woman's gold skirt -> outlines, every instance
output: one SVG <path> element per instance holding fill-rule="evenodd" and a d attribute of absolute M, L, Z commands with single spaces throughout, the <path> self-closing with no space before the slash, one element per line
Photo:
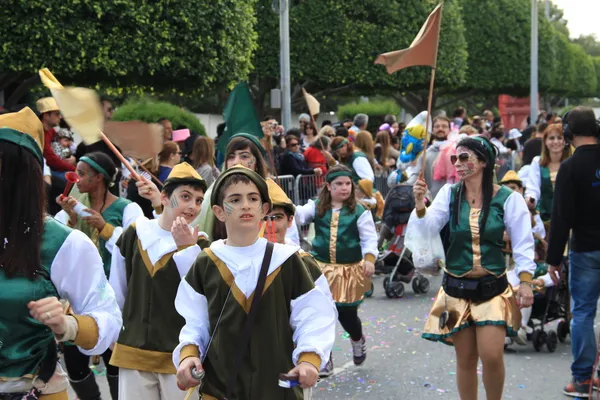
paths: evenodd
<path fill-rule="evenodd" d="M 327 279 L 333 298 L 337 305 L 344 306 L 352 306 L 361 304 L 364 299 L 364 293 L 370 290 L 370 278 L 364 276 L 363 261 L 351 264 L 330 264 L 317 261 L 320 268 L 323 274 Z"/>
<path fill-rule="evenodd" d="M 429 340 L 442 342 L 452 346 L 452 335 L 468 327 L 475 326 L 497 325 L 506 327 L 507 336 L 516 336 L 517 332 L 521 325 L 521 314 L 513 290 L 510 285 L 503 293 L 485 302 L 474 302 L 470 300 L 455 298 L 446 294 L 441 287 L 435 299 L 426 322 L 422 337 Z M 440 317 L 446 309 L 450 315 L 445 326 L 441 330 L 439 325 Z"/>

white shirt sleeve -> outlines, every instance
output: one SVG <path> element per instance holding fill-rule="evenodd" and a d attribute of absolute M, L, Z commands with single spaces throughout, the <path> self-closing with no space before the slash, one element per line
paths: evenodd
<path fill-rule="evenodd" d="M 374 173 L 372 168 L 367 158 L 365 157 L 358 157 L 353 161 L 352 166 L 358 176 L 362 179 L 367 179 L 374 182 Z"/>
<path fill-rule="evenodd" d="M 529 171 L 527 178 L 526 186 L 526 190 L 525 197 L 530 197 L 536 200 L 536 202 L 539 202 L 541 194 L 541 175 L 539 163 L 540 159 L 539 156 L 533 159 Z"/>
<path fill-rule="evenodd" d="M 538 234 L 541 238 L 545 238 L 546 236 L 546 232 L 545 227 L 540 215 L 539 214 L 535 214 L 533 218 L 534 218 L 535 225 L 532 229 L 534 233 Z"/>
<path fill-rule="evenodd" d="M 377 246 L 378 238 L 375 225 L 372 214 L 369 210 L 366 210 L 359 218 L 357 223 L 359 235 L 362 254 L 364 258 L 367 254 L 371 254 L 377 258 L 378 250 Z"/>
<path fill-rule="evenodd" d="M 178 289 L 175 301 L 175 306 L 178 313 L 184 318 L 186 322 L 181 331 L 179 337 L 179 344 L 175 349 L 172 356 L 175 367 L 179 367 L 181 350 L 185 345 L 196 345 L 199 349 L 200 358 L 202 359 L 202 354 L 204 354 L 210 338 L 209 328 L 210 324 L 208 310 L 208 305 L 206 297 L 196 292 L 185 279 L 182 279 Z"/>
<path fill-rule="evenodd" d="M 125 229 L 126 229 L 133 223 L 137 220 L 137 218 L 144 215 L 142 209 L 136 202 L 132 202 L 126 206 L 123 211 L 123 220 L 122 227 L 115 227 L 112 236 L 106 242 L 105 246 L 108 251 L 112 254 L 117 241 Z"/>
<path fill-rule="evenodd" d="M 89 316 L 94 319 L 98 327 L 98 340 L 94 348 L 88 350 L 80 348 L 81 352 L 86 355 L 102 354 L 117 340 L 122 324 L 122 318 L 113 290 L 106 280 L 103 264 L 97 249 L 88 237 L 80 231 L 73 230 L 68 236 L 53 260 L 51 268 L 51 279 L 60 296 L 68 300 L 75 314 Z"/>
<path fill-rule="evenodd" d="M 450 207 L 451 191 L 452 185 L 446 183 L 439 191 L 430 207 L 426 208 L 426 213 L 423 218 L 419 218 L 416 214 L 416 209 L 412 211 L 407 228 L 411 230 L 411 226 L 424 224 L 439 233 L 449 220 L 450 214 Z"/>
<path fill-rule="evenodd" d="M 198 244 L 191 246 L 177 252 L 173 255 L 173 259 L 175 262 L 179 273 L 181 278 L 184 279 L 186 275 L 192 266 L 198 256 L 202 251 L 202 250 Z"/>
<path fill-rule="evenodd" d="M 68 222 L 70 218 L 67 213 L 63 210 L 60 210 L 54 217 L 55 219 L 65 225 L 68 225 Z"/>
<path fill-rule="evenodd" d="M 296 206 L 295 218 L 300 225 L 305 225 L 311 223 L 315 216 L 316 212 L 316 205 L 313 200 L 309 200 L 307 204 L 300 206 Z"/>
<path fill-rule="evenodd" d="M 507 234 L 511 241 L 516 273 L 529 272 L 533 276 L 536 269 L 536 265 L 534 261 L 534 252 L 535 242 L 532 234 L 531 217 L 524 199 L 519 193 L 512 193 L 505 202 L 504 209 L 504 222 Z"/>
<path fill-rule="evenodd" d="M 542 280 L 544 282 L 544 286 L 547 287 L 553 287 L 554 285 L 554 283 L 550 275 L 550 273 L 547 273 L 537 278 L 538 279 Z"/>
<path fill-rule="evenodd" d="M 337 318 L 337 312 L 333 302 L 327 296 L 323 291 L 315 287 L 306 293 L 291 301 L 291 306 L 290 325 L 294 331 L 293 338 L 296 347 L 293 352 L 292 356 L 294 365 L 298 365 L 298 359 L 302 353 L 313 352 L 320 356 L 322 370 L 328 361 L 335 339 L 335 329 Z"/>
<path fill-rule="evenodd" d="M 115 293 L 116 300 L 119 307 L 122 311 L 127 294 L 127 282 L 125 260 L 121 254 L 118 246 L 114 246 L 111 261 L 111 265 L 109 282 Z"/>
<path fill-rule="evenodd" d="M 295 245 L 300 246 L 300 237 L 298 227 L 296 223 L 295 217 L 293 217 L 292 225 L 287 229 L 285 239 L 289 242 Z"/>

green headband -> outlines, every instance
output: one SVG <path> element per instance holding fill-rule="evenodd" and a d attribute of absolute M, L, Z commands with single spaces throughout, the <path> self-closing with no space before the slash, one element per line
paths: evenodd
<path fill-rule="evenodd" d="M 352 173 L 348 171 L 340 170 L 342 171 L 338 171 L 330 173 L 327 174 L 326 179 L 327 182 L 330 183 L 335 179 L 339 177 L 348 177 L 352 178 Z"/>
<path fill-rule="evenodd" d="M 96 171 L 104 176 L 108 182 L 112 182 L 113 179 L 104 168 L 101 167 L 97 162 L 86 156 L 84 156 L 79 159 L 79 161 L 84 162 L 89 165 Z"/>
<path fill-rule="evenodd" d="M 340 149 L 345 145 L 348 144 L 348 140 L 347 139 L 343 139 L 343 141 L 337 146 L 332 150 L 336 151 Z"/>
<path fill-rule="evenodd" d="M 470 137 L 483 145 L 487 151 L 490 158 L 490 160 L 495 160 L 496 156 L 491 144 L 486 140 L 483 138 L 479 136 Z"/>

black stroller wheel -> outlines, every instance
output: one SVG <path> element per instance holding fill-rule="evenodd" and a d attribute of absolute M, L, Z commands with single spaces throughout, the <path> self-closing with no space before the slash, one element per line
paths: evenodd
<path fill-rule="evenodd" d="M 369 298 L 372 297 L 372 296 L 374 292 L 374 285 L 372 281 L 371 282 L 370 291 L 366 292 L 365 293 L 365 297 Z"/>
<path fill-rule="evenodd" d="M 421 277 L 420 282 L 420 289 L 421 293 L 427 293 L 429 289 L 430 285 L 430 283 L 428 279 L 424 277 Z"/>
<path fill-rule="evenodd" d="M 551 353 L 555 352 L 556 349 L 558 344 L 558 338 L 557 333 L 553 330 L 552 330 L 548 332 L 547 341 L 546 345 L 549 352 Z"/>
<path fill-rule="evenodd" d="M 570 330 L 569 324 L 567 321 L 563 320 L 561 321 L 560 321 L 557 327 L 557 338 L 561 343 L 565 342 Z"/>
<path fill-rule="evenodd" d="M 540 352 L 543 346 L 546 342 L 547 340 L 547 336 L 546 332 L 539 330 L 535 330 L 532 335 L 532 338 L 533 346 L 536 352 Z"/>
<path fill-rule="evenodd" d="M 420 280 L 422 279 L 418 276 L 412 280 L 412 288 L 415 294 L 420 294 L 421 292 L 421 285 Z"/>
<path fill-rule="evenodd" d="M 392 290 L 394 294 L 394 298 L 401 298 L 404 296 L 405 290 L 404 286 L 402 282 L 392 282 L 391 287 L 392 285 Z"/>

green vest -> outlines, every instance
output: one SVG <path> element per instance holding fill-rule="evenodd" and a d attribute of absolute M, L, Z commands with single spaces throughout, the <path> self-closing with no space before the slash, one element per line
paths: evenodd
<path fill-rule="evenodd" d="M 34 375 L 46 356 L 49 346 L 54 345 L 55 341 L 52 331 L 46 326 L 31 317 L 27 306 L 28 302 L 54 296 L 59 297 L 58 293 L 50 279 L 51 266 L 58 252 L 72 230 L 54 219 L 47 217 L 44 222 L 41 251 L 41 270 L 34 280 L 23 277 L 6 277 L 4 270 L 0 268 L 0 306 L 2 310 L 0 317 L 0 378 L 17 378 L 28 375 Z"/>
<path fill-rule="evenodd" d="M 284 389 L 277 385 L 278 376 L 282 371 L 287 372 L 293 368 L 292 355 L 294 350 L 293 331 L 290 322 L 291 302 L 314 288 L 313 280 L 300 255 L 294 254 L 279 267 L 268 275 L 247 348 L 241 365 L 232 399 L 263 399 L 296 400 L 302 399 L 302 392 L 300 388 Z M 253 297 L 247 298 L 234 282 L 234 277 L 226 265 L 209 249 L 205 249 L 198 257 L 185 279 L 196 292 L 206 297 L 208 305 L 209 327 L 209 334 L 214 336 L 203 365 L 206 374 L 202 392 L 221 400 L 226 394 L 226 386 L 239 349 L 239 343 Z M 216 332 L 214 328 L 224 307 L 222 318 Z"/>
<path fill-rule="evenodd" d="M 158 373 L 176 373 L 171 357 L 172 352 L 179 343 L 179 334 L 186 321 L 176 311 L 174 302 L 181 279 L 177 266 L 172 256 L 175 252 L 166 254 L 153 265 L 138 239 L 135 224 L 131 224 L 116 242 L 125 261 L 125 274 L 127 281 L 127 293 L 122 311 L 123 325 L 111 358 L 111 364 L 120 367 Z M 202 249 L 210 244 L 205 238 L 199 238 L 198 243 Z"/>
<path fill-rule="evenodd" d="M 354 161 L 358 158 L 367 158 L 367 156 L 362 152 L 358 151 L 354 151 L 351 157 L 347 162 L 345 165 L 352 171 L 352 179 L 354 183 L 358 182 L 361 178 L 357 173 L 353 166 Z"/>
<path fill-rule="evenodd" d="M 541 190 L 540 199 L 538 199 L 538 210 L 543 221 L 545 222 L 550 220 L 552 211 L 553 203 L 553 196 L 554 190 L 553 185 L 551 180 L 550 171 L 548 167 L 544 167 L 540 166 L 541 186 Z"/>
<path fill-rule="evenodd" d="M 477 213 L 472 213 L 471 207 L 464 196 L 460 205 L 460 212 L 457 225 L 454 222 L 453 207 L 460 183 L 452 186 L 451 193 L 449 225 L 450 232 L 449 237 L 449 246 L 446 257 L 446 268 L 449 273 L 456 276 L 463 276 L 472 270 L 476 265 L 480 265 L 487 270 L 496 275 L 502 274 L 506 269 L 504 257 L 502 251 L 504 247 L 503 236 L 505 230 L 504 217 L 504 204 L 513 191 L 505 187 L 501 187 L 492 199 L 483 236 L 480 237 L 482 212 L 477 219 Z M 472 224 L 476 230 L 480 232 L 472 232 Z"/>
<path fill-rule="evenodd" d="M 324 263 L 339 264 L 349 264 L 356 263 L 362 260 L 362 253 L 358 228 L 358 219 L 366 210 L 363 206 L 357 203 L 353 213 L 345 206 L 339 211 L 328 210 L 322 218 L 316 215 L 314 219 L 315 231 L 315 237 L 312 242 L 312 254 L 319 261 Z M 318 208 L 318 199 L 314 206 Z"/>

